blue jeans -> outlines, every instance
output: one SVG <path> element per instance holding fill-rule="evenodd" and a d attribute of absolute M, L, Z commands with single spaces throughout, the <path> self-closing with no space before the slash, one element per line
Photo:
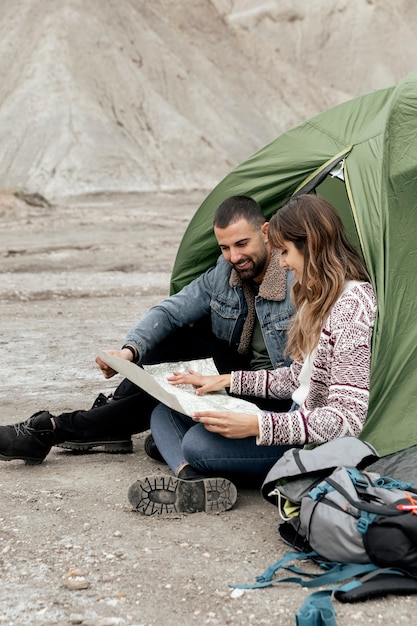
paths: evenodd
<path fill-rule="evenodd" d="M 186 462 L 203 474 L 220 476 L 228 478 L 236 482 L 242 483 L 242 478 L 248 486 L 260 485 L 271 468 L 287 449 L 295 446 L 257 446 L 255 436 L 242 439 L 231 439 L 206 430 L 203 424 L 195 422 L 192 418 L 173 410 L 162 404 L 158 404 L 153 411 L 151 417 L 151 429 L 156 445 L 164 458 L 174 473 Z"/>

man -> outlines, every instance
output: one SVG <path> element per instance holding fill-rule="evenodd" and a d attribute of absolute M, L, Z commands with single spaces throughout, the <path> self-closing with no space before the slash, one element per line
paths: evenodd
<path fill-rule="evenodd" d="M 213 357 L 220 372 L 225 373 L 235 369 L 274 369 L 288 363 L 283 356 L 286 340 L 286 329 L 294 311 L 290 298 L 291 275 L 280 267 L 278 253 L 272 249 L 268 241 L 268 225 L 257 202 L 248 196 L 234 196 L 223 202 L 217 210 L 214 220 L 214 230 L 227 234 L 227 246 L 219 242 L 222 254 L 215 265 L 176 294 L 167 298 L 151 309 L 128 333 L 122 349 L 110 352 L 139 365 Z M 100 394 L 90 410 L 80 410 L 55 416 L 46 411 L 36 413 L 24 422 L 0 427 L 0 460 L 22 459 L 29 464 L 41 464 L 54 444 L 80 450 L 103 445 L 110 451 L 128 451 L 132 450 L 131 435 L 148 429 L 151 412 L 158 402 L 124 379 L 110 399 Z M 112 377 L 116 372 L 97 357 L 97 362 L 106 379 Z"/>

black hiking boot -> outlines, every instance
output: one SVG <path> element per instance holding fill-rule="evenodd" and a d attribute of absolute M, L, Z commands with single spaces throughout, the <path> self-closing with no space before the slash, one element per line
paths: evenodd
<path fill-rule="evenodd" d="M 40 464 L 45 458 L 56 441 L 56 437 L 51 422 L 51 414 L 46 411 L 39 411 L 25 421 L 16 424 L 4 426 L 0 426 L 0 460 L 8 461 L 17 459 L 24 460 L 26 464 L 33 465 Z"/>
<path fill-rule="evenodd" d="M 113 454 L 124 454 L 133 452 L 133 444 L 130 436 L 103 436 L 105 437 L 87 438 L 80 440 L 65 441 L 55 444 L 57 447 L 73 451 L 75 453 L 81 454 L 89 451 L 95 448 L 102 448 L 102 452 Z"/>
<path fill-rule="evenodd" d="M 213 477 L 205 477 L 193 472 L 193 476 L 182 478 L 171 476 L 159 475 L 140 478 L 131 485 L 128 491 L 128 498 L 130 503 L 135 510 L 145 515 L 165 515 L 183 513 L 193 513 L 197 512 L 218 513 L 231 509 L 237 500 L 237 491 L 235 485 L 225 478 Z"/>
<path fill-rule="evenodd" d="M 159 450 L 155 442 L 152 434 L 149 434 L 144 441 L 144 450 L 148 457 L 156 461 L 161 462 L 165 464 L 166 462 Z"/>
<path fill-rule="evenodd" d="M 103 406 L 107 404 L 112 400 L 112 396 L 107 396 L 101 392 L 99 394 L 94 401 L 91 407 L 91 409 L 97 408 Z"/>

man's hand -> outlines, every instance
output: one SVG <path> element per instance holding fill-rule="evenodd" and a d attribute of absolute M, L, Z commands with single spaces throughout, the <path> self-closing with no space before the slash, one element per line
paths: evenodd
<path fill-rule="evenodd" d="M 259 435 L 259 428 L 257 415 L 249 414 L 235 413 L 228 411 L 223 412 L 217 411 L 198 411 L 192 414 L 192 418 L 197 422 L 203 423 L 206 429 L 214 433 L 216 433 L 228 438 L 239 439 Z"/>
<path fill-rule="evenodd" d="M 104 377 L 108 379 L 112 377 L 117 373 L 115 370 L 105 363 L 98 357 L 96 357 L 95 361 L 98 365 L 102 372 Z M 125 348 L 121 350 L 107 350 L 105 351 L 110 354 L 129 361 L 133 360 L 132 352 L 128 349 Z"/>
<path fill-rule="evenodd" d="M 188 372 L 174 372 L 171 376 L 167 377 L 168 382 L 173 385 L 188 384 L 192 385 L 196 388 L 195 395 L 203 395 L 209 392 L 220 390 L 230 386 L 230 374 L 218 375 L 203 375 L 193 370 L 189 369 Z"/>

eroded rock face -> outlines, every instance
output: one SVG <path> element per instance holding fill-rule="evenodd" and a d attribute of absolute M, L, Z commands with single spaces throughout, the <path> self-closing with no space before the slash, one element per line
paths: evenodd
<path fill-rule="evenodd" d="M 254 0 L 214 0 L 141 2 L 125 0 L 115 3 L 75 0 L 3 0 L 0 10 L 0 129 L 0 189 L 13 188 L 40 193 L 47 198 L 105 191 L 122 192 L 203 188 L 213 187 L 229 170 L 286 129 L 339 102 L 369 90 L 393 84 L 414 68 L 416 10 L 410 0 L 375 2 L 363 0 L 306 3 L 302 0 L 261 3 Z"/>

